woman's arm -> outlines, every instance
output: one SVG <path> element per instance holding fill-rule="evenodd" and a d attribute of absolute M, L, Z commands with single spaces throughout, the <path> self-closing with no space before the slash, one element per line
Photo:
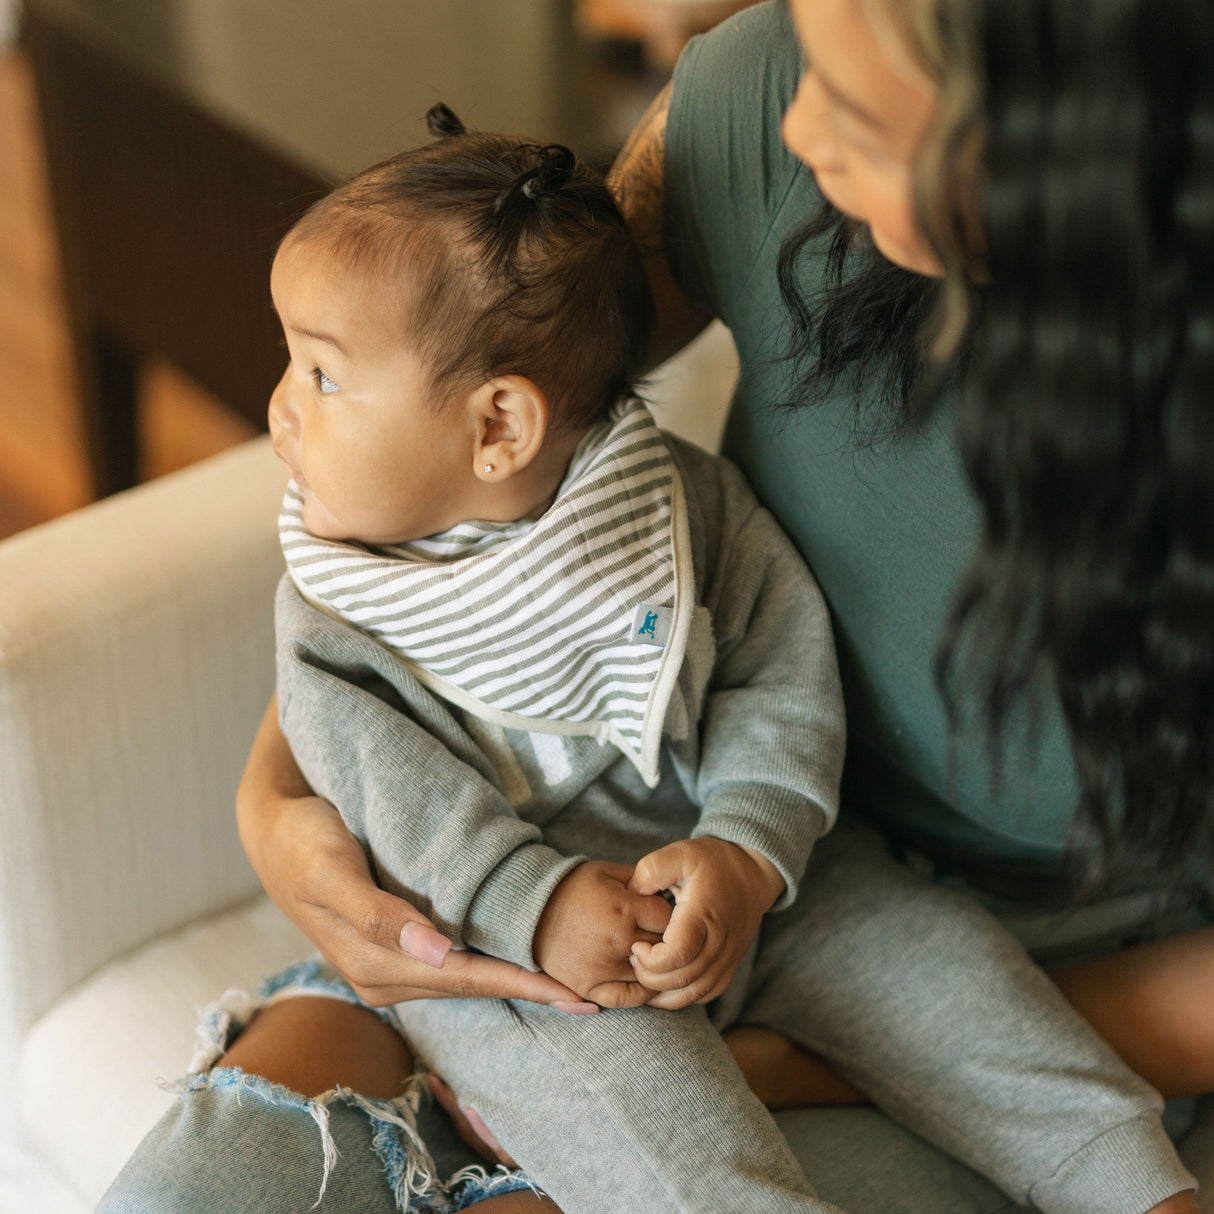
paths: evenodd
<path fill-rule="evenodd" d="M 375 886 L 363 850 L 331 804 L 311 793 L 278 726 L 276 698 L 261 721 L 236 798 L 238 827 L 245 852 L 271 898 L 370 1004 L 381 1006 L 414 998 L 458 996 L 520 998 L 573 1011 L 597 1011 L 555 980 L 494 958 L 449 949 L 451 944 L 414 907 Z"/>
<path fill-rule="evenodd" d="M 608 180 L 642 255 L 654 301 L 655 319 L 646 370 L 658 366 L 699 334 L 712 318 L 681 290 L 670 271 L 665 248 L 665 195 L 663 175 L 666 124 L 673 85 L 668 83 L 649 107 L 610 170 Z"/>

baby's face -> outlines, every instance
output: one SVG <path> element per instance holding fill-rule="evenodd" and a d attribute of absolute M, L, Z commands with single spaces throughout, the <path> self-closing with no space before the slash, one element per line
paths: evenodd
<path fill-rule="evenodd" d="M 279 252 L 272 271 L 271 290 L 290 353 L 290 362 L 270 401 L 269 422 L 275 451 L 304 493 L 304 523 L 315 536 L 383 544 L 401 542 L 442 531 L 471 516 L 467 502 L 478 486 L 473 472 L 474 422 L 459 400 L 439 402 L 432 397 L 426 368 L 400 336 L 400 304 L 387 289 L 342 271 L 307 243 L 288 240 Z"/>

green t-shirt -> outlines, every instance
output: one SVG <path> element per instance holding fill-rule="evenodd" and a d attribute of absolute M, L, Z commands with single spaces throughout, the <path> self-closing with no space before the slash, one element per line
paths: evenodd
<path fill-rule="evenodd" d="M 743 12 L 689 45 L 676 70 L 665 147 L 668 249 L 673 271 L 686 293 L 731 328 L 743 368 L 724 444 L 810 563 L 831 607 L 846 697 L 849 741 L 844 808 L 876 818 L 887 832 L 959 867 L 980 884 L 1029 895 L 1055 867 L 1073 820 L 1078 784 L 1057 702 L 1026 710 L 1011 722 L 1000 780 L 992 779 L 985 734 L 976 724 L 951 732 L 933 670 L 939 639 L 978 535 L 979 511 L 962 470 L 947 406 L 923 429 L 896 437 L 889 428 L 872 446 L 854 440 L 855 395 L 842 392 L 825 404 L 788 411 L 778 407 L 792 397 L 793 367 L 781 357 L 789 332 L 775 272 L 781 243 L 821 205 L 812 175 L 780 142 L 780 119 L 794 92 L 801 64 L 795 38 L 783 8 L 769 2 Z"/>

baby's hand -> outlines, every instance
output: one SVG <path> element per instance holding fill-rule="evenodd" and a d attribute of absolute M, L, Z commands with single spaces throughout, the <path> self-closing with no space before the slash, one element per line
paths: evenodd
<path fill-rule="evenodd" d="M 636 1007 L 648 1002 L 653 993 L 638 982 L 630 963 L 630 950 L 635 942 L 659 942 L 672 914 L 669 906 L 662 897 L 641 895 L 627 887 L 633 867 L 590 860 L 579 865 L 558 884 L 541 915 L 533 941 L 533 954 L 542 969 L 586 999 L 608 1008 Z"/>
<path fill-rule="evenodd" d="M 633 946 L 635 977 L 656 994 L 649 1002 L 655 1008 L 676 1009 L 713 1000 L 727 988 L 764 915 L 784 890 L 784 882 L 775 866 L 758 852 L 711 836 L 673 843 L 640 859 L 628 887 L 640 894 L 652 894 L 667 888 L 675 893 L 676 905 L 661 942 L 655 945 L 641 942 Z"/>

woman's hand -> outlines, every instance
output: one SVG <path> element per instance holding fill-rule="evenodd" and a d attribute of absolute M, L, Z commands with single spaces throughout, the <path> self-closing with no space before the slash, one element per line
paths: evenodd
<path fill-rule="evenodd" d="M 556 980 L 497 959 L 450 949 L 450 944 L 416 908 L 375 885 L 363 850 L 330 803 L 311 794 L 278 727 L 276 700 L 272 700 L 257 734 L 237 796 L 238 825 L 245 852 L 271 898 L 370 1005 L 381 1006 L 416 998 L 461 997 L 519 998 L 579 1013 L 598 1011 Z"/>

